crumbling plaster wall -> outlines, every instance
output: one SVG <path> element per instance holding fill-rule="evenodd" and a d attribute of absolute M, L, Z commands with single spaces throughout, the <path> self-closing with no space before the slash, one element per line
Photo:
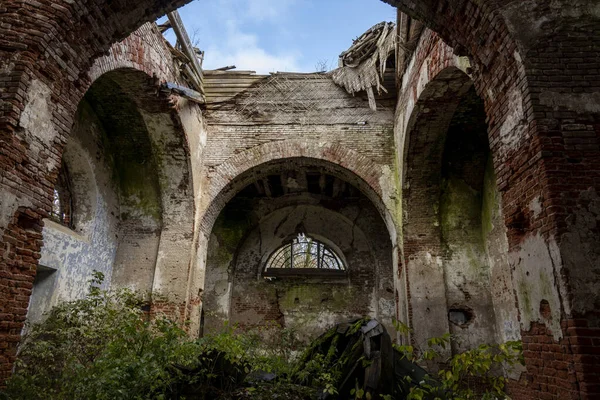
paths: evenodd
<path fill-rule="evenodd" d="M 597 172 L 599 134 L 595 95 L 599 89 L 597 81 L 598 49 L 590 44 L 598 41 L 598 8 L 589 1 L 536 0 L 490 5 L 484 1 L 441 1 L 436 4 L 411 0 L 389 0 L 390 4 L 396 5 L 413 17 L 418 16 L 456 49 L 456 53 L 470 56 L 477 91 L 485 101 L 498 190 L 502 197 L 502 213 L 507 232 L 508 264 L 513 276 L 517 296 L 513 314 L 521 319 L 519 326 L 523 338 L 528 386 L 513 388 L 514 398 L 541 397 L 553 398 L 598 396 L 600 386 L 587 384 L 598 380 L 597 370 L 593 366 L 600 360 L 594 347 L 578 343 L 594 343 L 600 334 L 595 298 L 599 263 L 597 253 L 591 249 L 598 248 L 598 221 L 589 210 L 595 204 L 588 197 L 598 185 Z M 493 295 L 509 306 L 511 296 L 501 290 Z M 579 212 L 588 215 L 587 223 L 581 225 L 572 223 Z M 572 302 L 577 298 L 582 309 L 575 309 Z M 514 328 L 505 327 L 507 338 Z"/>
<path fill-rule="evenodd" d="M 112 43 L 125 37 L 140 25 L 175 7 L 175 3 L 168 5 L 163 1 L 151 5 L 135 2 L 108 5 L 97 3 L 93 5 L 76 1 L 56 1 L 36 4 L 10 0 L 3 3 L 0 11 L 1 35 L 5 44 L 0 52 L 0 89 L 1 95 L 0 105 L 0 261 L 2 294 L 0 307 L 2 315 L 0 357 L 0 387 L 10 374 L 25 317 L 43 243 L 43 220 L 51 209 L 52 190 L 56 181 L 64 147 L 68 141 L 79 103 L 92 81 L 87 73 L 96 58 L 107 53 Z M 135 58 L 143 60 L 142 52 L 135 51 Z"/>
<path fill-rule="evenodd" d="M 108 287 L 111 280 L 113 264 L 118 243 L 118 225 L 119 205 L 115 182 L 111 179 L 113 173 L 109 155 L 105 154 L 104 144 L 105 136 L 101 122 L 87 103 L 83 102 L 80 107 L 70 140 L 66 147 L 63 158 L 69 172 L 73 197 L 74 223 L 73 230 L 47 219 L 43 231 L 44 246 L 41 253 L 40 265 L 56 270 L 49 278 L 52 282 L 52 289 L 45 294 L 37 293 L 37 286 L 33 291 L 33 296 L 44 300 L 31 306 L 27 316 L 32 320 L 39 319 L 44 311 L 48 310 L 59 301 L 68 301 L 81 298 L 87 293 L 88 282 L 94 270 L 101 272 L 105 275 L 104 287 Z"/>
<path fill-rule="evenodd" d="M 178 82 L 168 50 L 160 33 L 152 24 L 146 24 L 123 41 L 115 44 L 106 56 L 98 58 L 88 74 L 95 83 L 80 104 L 77 121 L 63 158 L 68 164 L 83 165 L 86 154 L 93 154 L 88 176 L 80 177 L 77 167 L 72 175 L 74 196 L 79 200 L 75 203 L 76 224 L 74 232 L 48 220 L 44 233 L 45 246 L 42 255 L 42 266 L 68 265 L 39 284 L 38 296 L 52 298 L 51 302 L 34 300 L 29 315 L 35 318 L 62 298 L 68 300 L 84 296 L 92 269 L 105 273 L 105 285 L 126 286 L 145 294 L 153 293 L 159 304 L 156 308 L 185 318 L 187 282 L 193 250 L 194 198 L 191 178 L 188 171 L 201 163 L 191 163 L 186 138 L 191 138 L 194 144 L 193 156 L 197 160 L 203 144 L 201 112 L 196 104 L 175 97 L 172 104 L 157 97 L 158 86 L 148 85 L 151 75 L 164 81 Z M 104 185 L 99 196 L 105 196 L 106 184 L 113 190 L 110 214 L 104 218 L 106 205 L 101 201 L 96 205 L 96 184 Z M 73 149 L 84 135 L 76 133 L 83 130 L 97 131 L 101 133 L 87 136 L 96 140 L 87 152 Z M 130 139 L 139 144 L 137 148 L 130 147 Z M 101 118 L 95 114 L 94 106 L 101 110 Z M 120 136 L 126 128 L 130 124 L 129 134 Z M 86 205 L 82 200 L 88 197 L 93 197 Z M 103 174 L 99 179 L 93 171 Z M 107 126 L 110 132 L 102 132 Z"/>
<path fill-rule="evenodd" d="M 170 53 L 162 36 L 154 24 L 145 24 L 123 41 L 115 44 L 107 55 L 98 59 L 90 72 L 92 79 L 98 79 L 110 75 L 120 89 L 130 96 L 136 103 L 137 124 L 145 129 L 147 139 L 141 140 L 150 147 L 145 149 L 147 161 L 143 163 L 142 168 L 150 162 L 156 166 L 156 182 L 148 186 L 156 185 L 158 198 L 147 205 L 145 201 L 157 196 L 141 195 L 136 185 L 147 181 L 152 174 L 146 172 L 133 177 L 132 205 L 151 213 L 133 213 L 133 227 L 128 236 L 130 242 L 129 251 L 125 254 L 114 283 L 118 286 L 128 286 L 153 295 L 153 311 L 162 311 L 180 320 L 186 319 L 189 308 L 188 286 L 190 279 L 190 266 L 194 261 L 194 229 L 197 201 L 201 195 L 200 184 L 202 153 L 206 138 L 202 113 L 198 105 L 185 99 L 160 93 L 158 84 L 168 82 L 186 85 L 176 70 Z M 199 300 L 197 293 L 192 299 L 197 304 Z M 136 231 L 141 225 L 146 227 Z"/>
<path fill-rule="evenodd" d="M 498 193 L 490 165 L 485 179 L 473 189 L 460 190 L 463 181 L 450 178 L 441 181 L 442 170 L 440 161 L 444 150 L 445 136 L 461 96 L 469 89 L 470 83 L 461 88 L 462 84 L 446 72 L 453 68 L 464 76 L 459 79 L 468 82 L 465 73 L 470 71 L 469 60 L 458 56 L 431 31 L 425 29 L 404 73 L 396 113 L 395 137 L 397 164 L 402 166 L 399 174 L 402 178 L 403 191 L 403 258 L 406 262 L 398 286 L 406 285 L 408 294 L 406 322 L 411 322 L 415 331 L 412 339 L 418 343 L 429 337 L 450 331 L 463 337 L 463 344 L 467 346 L 485 342 L 512 340 L 519 337 L 518 324 L 507 254 L 508 248 Z M 448 309 L 462 304 L 476 310 L 474 323 L 466 329 L 442 321 L 448 321 Z M 423 151 L 431 153 L 432 158 L 416 165 L 406 165 L 414 153 Z M 442 71 L 450 79 L 437 89 L 440 93 L 433 92 L 431 83 Z M 413 132 L 416 115 L 423 115 L 431 120 L 429 128 L 426 118 L 422 130 Z M 461 227 L 474 211 L 473 221 L 478 221 L 470 235 Z M 406 147 L 415 140 L 434 141 L 423 149 Z M 439 97 L 441 101 L 419 105 L 420 99 L 428 96 Z M 426 171 L 430 162 L 438 175 L 429 177 L 418 171 Z M 443 102 L 445 90 L 455 94 Z M 469 203 L 475 208 L 470 211 L 465 209 Z M 438 238 L 445 235 L 446 239 L 441 244 Z M 477 265 L 476 270 L 469 274 L 472 265 Z M 423 201 L 419 200 L 434 195 L 432 199 Z M 486 169 L 485 159 L 480 171 Z M 462 236 L 467 242 L 459 244 Z M 422 207 L 435 207 L 429 211 Z M 440 187 L 445 188 L 444 192 L 439 192 Z M 501 314 L 502 319 L 494 317 Z"/>
<path fill-rule="evenodd" d="M 328 201 L 316 196 L 301 194 L 260 200 L 236 199 L 228 204 L 217 221 L 210 240 L 205 291 L 205 331 L 218 330 L 226 320 L 247 328 L 276 325 L 296 331 L 304 341 L 318 336 L 326 327 L 353 318 L 367 316 L 378 318 L 389 329 L 393 329 L 392 319 L 395 315 L 395 304 L 392 274 L 393 270 L 391 244 L 388 233 L 378 212 L 366 198 L 359 199 Z M 267 282 L 261 274 L 270 255 L 294 236 L 298 226 L 302 226 L 307 234 L 333 247 L 347 263 L 347 276 L 334 278 L 312 277 L 281 278 Z"/>

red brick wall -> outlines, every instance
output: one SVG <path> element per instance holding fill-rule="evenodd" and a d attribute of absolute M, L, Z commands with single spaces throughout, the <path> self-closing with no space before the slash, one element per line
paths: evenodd
<path fill-rule="evenodd" d="M 535 326 L 522 332 L 523 342 L 544 340 L 549 347 L 540 349 L 535 346 L 525 353 L 528 370 L 526 381 L 533 382 L 517 392 L 525 398 L 598 398 L 597 375 L 591 363 L 598 362 L 597 348 L 592 345 L 599 340 L 597 310 L 598 272 L 590 272 L 598 262 L 598 218 L 591 210 L 592 193 L 598 193 L 600 186 L 599 150 L 600 136 L 598 103 L 600 61 L 598 44 L 598 20 L 587 9 L 589 2 L 552 2 L 543 0 L 531 2 L 508 2 L 441 1 L 432 6 L 425 2 L 403 0 L 390 2 L 411 15 L 423 18 L 425 24 L 435 30 L 462 55 L 469 55 L 473 68 L 475 85 L 480 96 L 485 100 L 490 139 L 499 186 L 501 190 L 511 253 L 517 253 L 527 239 L 539 235 L 549 243 L 558 242 L 562 264 L 552 265 L 557 274 L 557 282 L 563 282 L 560 298 L 562 326 L 566 327 L 575 320 L 587 327 L 562 329 L 563 340 L 555 341 L 557 334 Z M 591 226 L 585 227 L 576 224 L 574 215 L 583 211 L 591 216 Z M 553 385 L 546 383 L 557 375 L 563 376 L 569 372 L 570 384 L 562 380 Z M 542 212 L 532 212 L 529 205 L 536 199 L 542 199 Z M 584 11 L 578 15 L 560 12 L 577 7 Z M 550 357 L 559 360 L 554 369 L 548 367 Z M 580 338 L 591 345 L 576 345 Z M 508 119 L 516 116 L 516 122 L 507 124 Z M 522 103 L 522 114 L 514 108 Z M 587 252 L 583 260 L 577 254 L 581 252 Z M 545 21 L 534 27 L 534 20 Z M 572 236 L 578 237 L 574 247 Z"/>
<path fill-rule="evenodd" d="M 34 2 L 18 0 L 7 0 L 0 3 L 0 190 L 2 197 L 0 224 L 0 351 L 0 382 L 9 376 L 19 337 L 25 317 L 42 245 L 41 229 L 42 219 L 48 215 L 63 148 L 68 138 L 78 103 L 91 83 L 88 72 L 97 56 L 106 53 L 113 42 L 124 37 L 142 23 L 150 20 L 186 1 L 126 1 L 107 5 L 105 1 L 91 1 L 69 2 L 65 0 L 42 0 Z M 30 133 L 18 124 L 28 99 L 27 92 L 34 79 L 50 89 L 48 105 L 52 120 L 43 128 L 54 135 L 48 143 L 36 138 L 41 132 Z M 121 47 L 121 56 L 132 60 L 128 66 L 137 67 L 147 61 L 141 48 L 143 42 L 134 38 L 135 47 Z M 98 67 L 96 73 L 106 72 L 113 66 L 121 66 L 117 56 Z M 142 71 L 156 72 L 156 66 L 145 66 Z"/>
<path fill-rule="evenodd" d="M 511 250 L 518 249 L 526 236 L 537 233 L 560 240 L 578 228 L 569 225 L 569 216 L 581 207 L 590 207 L 581 195 L 590 188 L 600 191 L 600 118 L 597 111 L 586 107 L 594 98 L 586 95 L 600 92 L 598 76 L 600 35 L 597 20 L 587 15 L 558 15 L 550 0 L 531 2 L 445 0 L 434 3 L 411 0 L 389 0 L 411 15 L 420 17 L 461 53 L 468 54 L 473 62 L 476 89 L 486 102 L 491 144 L 508 227 Z M 48 211 L 57 171 L 44 168 L 49 158 L 58 165 L 78 101 L 90 83 L 85 74 L 95 57 L 105 52 L 113 41 L 123 38 L 143 21 L 151 20 L 170 7 L 186 3 L 182 1 L 124 1 L 107 5 L 103 0 L 74 2 L 42 0 L 36 1 L 6 0 L 0 6 L 0 161 L 0 190 L 17 195 L 20 208 L 13 212 L 2 234 L 0 270 L 0 314 L 7 314 L 10 322 L 0 327 L 0 352 L 1 378 L 7 376 L 14 350 L 13 339 L 19 332 L 24 312 L 16 296 L 28 296 L 40 248 L 39 221 Z M 35 140 L 24 139 L 19 123 L 29 85 L 34 78 L 51 87 L 53 124 L 58 134 L 50 147 L 37 143 L 43 150 L 37 159 L 29 158 L 29 149 Z M 571 340 L 590 338 L 593 344 L 598 341 L 597 318 L 593 309 L 582 308 L 570 311 L 576 320 L 586 321 L 589 327 L 575 327 L 566 333 Z M 521 129 L 516 145 L 507 150 L 503 145 L 503 127 L 514 106 L 513 94 L 522 99 L 524 117 L 508 133 Z M 562 250 L 563 268 L 559 273 L 565 281 L 578 283 L 591 277 L 576 268 L 575 252 Z M 570 344 L 573 368 L 583 370 L 584 362 L 594 360 L 596 347 Z M 578 390 L 582 397 L 598 396 L 594 372 L 581 371 Z M 530 29 L 532 19 L 548 14 L 536 38 L 518 37 L 521 33 L 515 26 Z M 510 13 L 517 23 L 509 30 L 501 13 L 505 4 L 535 7 Z M 574 290 L 572 285 L 564 302 L 583 302 L 589 293 L 583 289 Z M 529 213 L 528 204 L 540 194 L 544 200 L 544 212 L 534 216 Z M 600 235 L 597 223 L 589 229 L 588 245 Z M 527 354 L 527 364 L 531 365 L 542 353 Z M 32 224 L 19 217 L 25 212 L 32 217 Z M 555 3 L 563 9 L 577 1 Z M 538 388 L 531 392 L 545 394 L 553 392 Z M 523 331 L 524 339 L 535 334 Z M 18 241 L 11 245 L 8 238 Z"/>

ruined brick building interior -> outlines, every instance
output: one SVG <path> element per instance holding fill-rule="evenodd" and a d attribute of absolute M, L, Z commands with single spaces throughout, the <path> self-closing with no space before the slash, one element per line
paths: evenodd
<path fill-rule="evenodd" d="M 396 24 L 379 24 L 373 32 L 379 40 L 367 51 L 344 52 L 338 69 L 325 73 L 276 73 L 264 75 L 234 70 L 202 71 L 184 39 L 179 50 L 170 46 L 153 20 L 187 2 L 183 0 L 0 0 L 0 380 L 9 377 L 25 320 L 37 321 L 57 302 L 84 297 L 92 270 L 104 272 L 106 287 L 128 287 L 146 294 L 152 312 L 163 312 L 188 326 L 192 336 L 219 329 L 226 320 L 243 326 L 293 327 L 309 339 L 336 323 L 368 314 L 392 330 L 394 318 L 412 327 L 412 335 L 395 339 L 409 344 L 450 332 L 457 338 L 449 353 L 486 343 L 523 341 L 525 367 L 510 383 L 514 399 L 600 399 L 600 4 L 593 0 L 385 0 L 399 11 Z"/>

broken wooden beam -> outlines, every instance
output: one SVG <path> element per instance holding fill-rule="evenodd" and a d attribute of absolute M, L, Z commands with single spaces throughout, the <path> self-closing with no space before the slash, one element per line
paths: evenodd
<path fill-rule="evenodd" d="M 181 47 L 182 52 L 187 56 L 190 61 L 192 71 L 196 77 L 194 85 L 198 87 L 194 88 L 201 93 L 203 93 L 203 78 L 202 69 L 195 50 L 190 40 L 184 25 L 178 12 L 174 11 L 168 14 L 168 18 L 176 34 L 178 43 Z"/>
<path fill-rule="evenodd" d="M 174 83 L 167 82 L 161 85 L 164 90 L 174 94 L 178 95 L 196 103 L 201 104 L 205 104 L 206 102 L 204 95 L 192 89 L 187 88 Z"/>
<path fill-rule="evenodd" d="M 234 65 L 229 65 L 231 66 L 227 66 L 215 69 L 218 71 L 226 71 L 231 70 L 236 68 L 236 66 Z"/>

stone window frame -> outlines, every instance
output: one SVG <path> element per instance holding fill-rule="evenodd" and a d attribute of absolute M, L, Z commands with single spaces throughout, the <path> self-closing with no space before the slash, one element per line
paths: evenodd
<path fill-rule="evenodd" d="M 74 229 L 73 216 L 73 194 L 69 172 L 66 163 L 62 162 L 61 165 L 56 184 L 53 190 L 53 200 L 50 215 L 51 220 L 61 225 L 70 229 Z"/>
<path fill-rule="evenodd" d="M 347 264 L 343 256 L 335 248 L 325 241 L 314 235 L 302 233 L 298 233 L 278 247 L 268 256 L 263 268 L 262 277 L 267 278 L 306 277 L 329 277 L 334 278 L 346 276 L 348 271 Z M 312 253 L 314 261 L 305 260 L 304 265 L 317 263 L 317 267 L 295 267 L 294 256 L 296 253 L 293 249 L 295 243 L 306 237 L 310 247 L 315 242 L 317 254 Z M 291 248 L 291 258 L 287 259 L 280 259 L 282 253 Z M 312 254 L 308 251 L 300 249 L 300 254 L 305 255 Z M 281 266 L 270 266 L 275 261 L 280 261 Z M 329 262 L 327 266 L 323 267 L 323 263 L 325 256 Z M 284 266 L 284 264 L 289 264 L 289 266 Z"/>

